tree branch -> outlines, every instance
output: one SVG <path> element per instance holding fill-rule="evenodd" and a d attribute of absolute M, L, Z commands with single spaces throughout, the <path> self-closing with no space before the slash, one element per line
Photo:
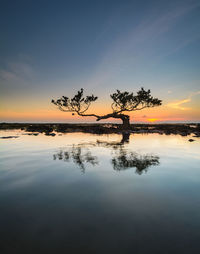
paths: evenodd
<path fill-rule="evenodd" d="M 100 117 L 101 119 L 101 116 L 94 114 L 83 114 L 79 112 L 75 112 L 80 116 L 83 116 L 88 117 L 92 116 L 97 118 L 97 122 Z"/>

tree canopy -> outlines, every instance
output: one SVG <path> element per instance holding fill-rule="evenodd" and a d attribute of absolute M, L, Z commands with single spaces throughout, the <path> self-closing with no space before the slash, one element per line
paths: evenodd
<path fill-rule="evenodd" d="M 151 91 L 149 90 L 145 91 L 144 88 L 141 88 L 141 90 L 139 90 L 135 96 L 132 91 L 132 93 L 126 92 L 122 92 L 119 90 L 117 90 L 117 92 L 110 95 L 111 99 L 112 97 L 113 102 L 111 106 L 113 110 L 113 112 L 118 112 L 118 113 L 126 111 L 131 111 L 140 110 L 147 107 L 152 107 L 161 105 L 161 100 L 152 97 L 151 95 Z"/>

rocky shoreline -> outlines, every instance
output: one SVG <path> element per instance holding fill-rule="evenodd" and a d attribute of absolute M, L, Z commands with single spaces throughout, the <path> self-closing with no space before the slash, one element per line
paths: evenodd
<path fill-rule="evenodd" d="M 125 130 L 122 129 L 120 124 L 104 124 L 106 123 L 98 124 L 81 124 L 83 123 L 77 124 L 55 123 L 46 124 L 40 123 L 42 124 L 34 123 L 0 123 L 0 130 L 7 130 L 18 129 L 23 130 L 30 134 L 35 136 L 39 133 L 43 133 L 46 135 L 54 136 L 58 133 L 63 133 L 80 132 L 98 134 L 126 133 L 141 133 L 145 134 L 152 133 L 171 135 L 171 134 L 184 136 L 191 135 L 195 137 L 200 137 L 200 123 L 174 124 L 132 124 L 129 129 Z"/>

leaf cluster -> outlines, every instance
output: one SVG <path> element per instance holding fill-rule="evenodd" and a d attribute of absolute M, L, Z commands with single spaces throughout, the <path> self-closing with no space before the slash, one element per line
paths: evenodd
<path fill-rule="evenodd" d="M 117 90 L 117 92 L 110 95 L 111 99 L 112 97 L 113 102 L 111 106 L 113 110 L 113 112 L 119 113 L 125 111 L 129 111 L 140 110 L 147 107 L 151 107 L 158 106 L 162 104 L 162 101 L 157 98 L 152 97 L 151 95 L 151 91 L 149 90 L 144 90 L 144 88 L 141 88 L 137 93 L 135 96 L 133 93 L 126 92 L 122 92 L 119 90 Z"/>
<path fill-rule="evenodd" d="M 71 99 L 65 96 L 63 96 L 59 99 L 50 101 L 54 104 L 62 111 L 69 112 L 76 112 L 82 114 L 86 111 L 87 111 L 91 103 L 97 100 L 99 98 L 92 94 L 92 95 L 84 97 L 83 94 L 83 90 L 82 87 L 72 99 L 71 97 Z"/>

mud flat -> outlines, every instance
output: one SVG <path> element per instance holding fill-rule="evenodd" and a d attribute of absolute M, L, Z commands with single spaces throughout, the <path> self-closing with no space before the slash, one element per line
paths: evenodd
<path fill-rule="evenodd" d="M 195 137 L 200 137 L 200 123 L 174 124 L 131 124 L 129 129 L 123 130 L 121 124 L 116 124 L 106 123 L 98 124 L 84 123 L 79 124 L 59 123 L 4 123 L 0 123 L 0 130 L 4 130 L 19 129 L 26 131 L 30 133 L 45 133 L 46 135 L 50 135 L 54 136 L 53 132 L 61 133 L 80 132 L 99 134 L 120 133 L 156 133 L 170 135 L 172 134 L 177 135 L 186 136 L 191 134 Z"/>

